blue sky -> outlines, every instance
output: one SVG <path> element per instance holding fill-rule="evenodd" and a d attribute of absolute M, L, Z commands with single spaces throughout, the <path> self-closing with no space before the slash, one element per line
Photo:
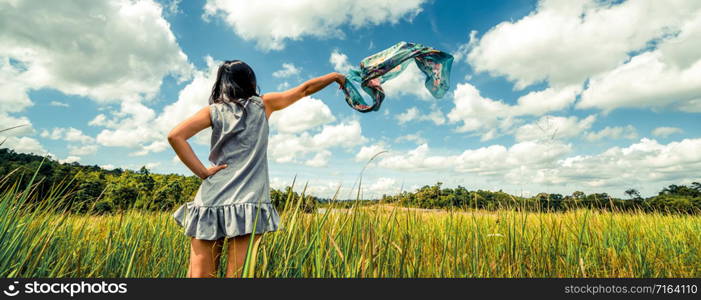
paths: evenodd
<path fill-rule="evenodd" d="M 89 1 L 67 5 L 22 1 L 0 4 L 0 126 L 29 125 L 6 133 L 6 146 L 20 152 L 47 153 L 62 161 L 136 169 L 145 164 L 155 172 L 190 174 L 164 140 L 168 130 L 206 104 L 217 62 L 229 59 L 243 59 L 255 69 L 263 93 L 291 88 L 310 78 L 356 65 L 361 59 L 401 41 L 421 43 L 455 54 L 450 91 L 442 100 L 429 97 L 421 84 L 421 74 L 412 68 L 385 85 L 388 95 L 380 111 L 362 114 L 349 108 L 335 85 L 272 115 L 269 153 L 271 182 L 276 188 L 290 183 L 295 175 L 316 194 L 329 197 L 341 183 L 341 198 L 351 194 L 350 189 L 367 159 L 376 152 L 386 150 L 364 173 L 364 193 L 372 197 L 441 182 L 445 185 L 504 191 L 526 195 L 542 192 L 604 191 L 620 197 L 626 188 L 637 188 L 645 195 L 654 194 L 665 185 L 700 180 L 697 170 L 701 167 L 701 53 L 701 5 L 696 1 L 674 1 L 677 5 L 665 5 L 657 1 L 349 1 L 290 1 L 283 5 L 276 1 Z M 191 141 L 198 156 L 206 163 L 209 132 L 205 131 Z"/>

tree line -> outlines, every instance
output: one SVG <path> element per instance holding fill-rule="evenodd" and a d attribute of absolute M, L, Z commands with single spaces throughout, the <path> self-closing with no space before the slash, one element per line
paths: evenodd
<path fill-rule="evenodd" d="M 624 199 L 613 197 L 605 193 L 598 193 L 586 194 L 581 191 L 576 191 L 569 195 L 546 193 L 540 193 L 532 197 L 524 197 L 516 196 L 500 191 L 488 191 L 482 190 L 470 191 L 464 187 L 459 185 L 455 188 L 442 188 L 442 183 L 438 182 L 434 185 L 426 185 L 413 192 L 406 191 L 396 195 L 383 195 L 381 201 L 389 203 L 396 203 L 404 206 L 424 208 L 471 208 L 492 210 L 501 209 L 510 209 L 534 211 L 563 211 L 580 208 L 586 208 L 615 211 L 625 211 L 666 212 L 696 214 L 701 212 L 701 183 L 695 181 L 690 185 L 671 185 L 662 189 L 656 196 L 642 198 L 636 189 L 629 189 L 624 192 L 630 198 Z"/>
<path fill-rule="evenodd" d="M 58 187 L 67 194 L 68 210 L 75 213 L 108 213 L 128 209 L 157 210 L 168 210 L 193 199 L 202 181 L 199 177 L 174 174 L 156 174 L 143 167 L 136 171 L 118 168 L 107 170 L 96 165 L 88 166 L 77 163 L 61 163 L 55 160 L 32 154 L 17 153 L 9 149 L 0 149 L 0 193 L 12 188 L 24 189 L 36 173 L 32 186 L 37 195 L 55 194 Z M 442 182 L 432 185 L 426 185 L 414 191 L 405 191 L 396 195 L 382 195 L 381 202 L 421 208 L 471 208 L 492 210 L 506 208 L 535 211 L 562 211 L 578 208 L 589 208 L 605 210 L 628 211 L 634 210 L 691 213 L 701 212 L 701 183 L 695 182 L 690 185 L 671 185 L 663 189 L 655 196 L 644 198 L 633 188 L 626 191 L 627 199 L 616 198 L 604 193 L 586 194 L 578 190 L 570 195 L 541 193 L 531 197 L 516 196 L 500 191 L 470 190 L 460 185 L 455 188 L 442 188 Z M 311 212 L 332 202 L 335 207 L 349 207 L 355 204 L 367 205 L 378 202 L 366 199 L 358 201 L 335 201 L 310 195 L 301 195 L 288 186 L 281 190 L 271 189 L 271 201 L 279 211 L 290 208 Z"/>
<path fill-rule="evenodd" d="M 151 173 L 145 166 L 136 171 L 119 168 L 107 170 L 96 165 L 88 166 L 77 163 L 61 163 L 55 160 L 32 154 L 17 153 L 10 149 L 0 149 L 0 191 L 4 192 L 10 189 L 23 190 L 31 183 L 35 195 L 54 195 L 56 190 L 60 190 L 67 194 L 65 203 L 69 211 L 75 213 L 108 213 L 126 209 L 159 210 L 169 210 L 193 199 L 202 181 L 199 177 L 174 174 L 163 174 Z M 271 201 L 279 211 L 284 209 L 287 201 L 302 199 L 300 194 L 288 187 L 283 190 L 271 189 Z M 314 210 L 319 199 L 311 195 L 304 195 L 303 201 L 296 203 L 301 211 L 310 212 Z M 35 199 L 32 201 L 41 201 L 44 199 Z"/>

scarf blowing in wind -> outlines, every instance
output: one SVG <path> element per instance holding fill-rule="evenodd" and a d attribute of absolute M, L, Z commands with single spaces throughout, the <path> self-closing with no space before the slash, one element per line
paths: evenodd
<path fill-rule="evenodd" d="M 424 85 L 435 98 L 442 98 L 449 88 L 449 78 L 453 60 L 453 56 L 448 53 L 416 43 L 400 42 L 389 48 L 365 58 L 359 63 L 360 69 L 351 69 L 346 75 L 346 82 L 341 88 L 344 92 L 346 102 L 354 109 L 360 112 L 378 111 L 385 96 L 381 84 L 397 76 L 408 67 L 413 60 L 426 77 Z M 368 104 L 352 82 L 360 85 L 363 90 L 371 96 L 372 104 Z"/>

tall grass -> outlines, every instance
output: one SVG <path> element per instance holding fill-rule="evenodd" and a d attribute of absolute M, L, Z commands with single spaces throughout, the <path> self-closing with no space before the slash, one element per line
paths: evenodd
<path fill-rule="evenodd" d="M 329 207 L 324 213 L 305 214 L 298 209 L 305 192 L 299 198 L 287 202 L 288 206 L 281 214 L 283 230 L 264 235 L 256 257 L 249 257 L 246 273 L 258 277 L 701 277 L 701 217 L 692 215 L 675 215 L 656 213 L 621 213 L 581 209 L 562 213 L 543 212 L 462 210 L 425 211 L 387 205 L 355 206 L 349 209 Z M 1 181 L 4 187 L 0 194 L 0 277 L 182 277 L 186 275 L 190 241 L 173 221 L 171 212 L 148 212 L 129 210 L 110 215 L 98 216 L 68 214 L 57 208 L 68 201 L 67 192 L 60 190 L 44 195 L 34 193 L 31 185 L 26 189 Z"/>

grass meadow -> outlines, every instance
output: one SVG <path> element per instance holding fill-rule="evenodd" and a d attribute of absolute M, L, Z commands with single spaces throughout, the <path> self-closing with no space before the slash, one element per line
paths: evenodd
<path fill-rule="evenodd" d="M 283 229 L 264 236 L 256 256 L 250 258 L 246 276 L 263 277 L 580 277 L 701 277 L 701 217 L 697 215 L 682 215 L 655 213 L 624 213 L 583 209 L 561 213 L 506 210 L 489 211 L 460 209 L 452 210 L 421 210 L 382 204 L 344 208 L 329 207 L 318 213 L 302 213 L 295 198 L 281 213 Z M 66 193 L 57 188 L 49 194 L 37 195 L 29 188 L 20 191 L 16 186 L 0 192 L 0 277 L 184 277 L 187 269 L 189 241 L 171 217 L 172 212 L 150 212 L 131 210 L 100 216 L 63 213 L 56 209 L 66 198 Z"/>

